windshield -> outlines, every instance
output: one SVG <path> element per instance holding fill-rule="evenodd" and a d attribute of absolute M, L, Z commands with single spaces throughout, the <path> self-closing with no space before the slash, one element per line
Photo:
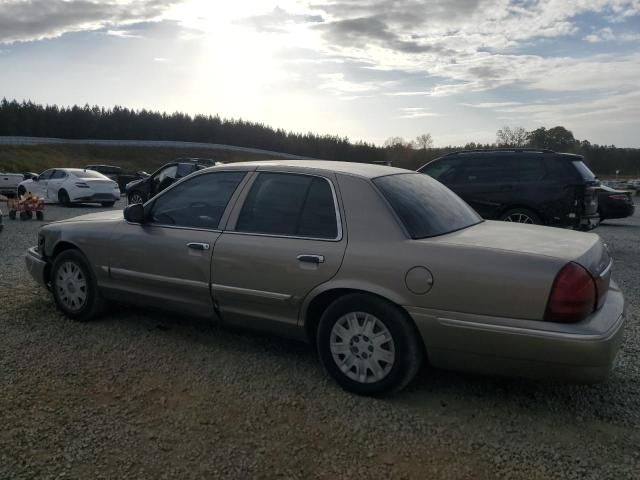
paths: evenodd
<path fill-rule="evenodd" d="M 482 221 L 481 217 L 459 197 L 446 187 L 437 181 L 426 175 L 413 173 L 409 173 L 380 177 L 373 180 L 374 184 L 379 188 L 407 230 L 410 236 L 415 239 L 441 235 L 472 226 Z"/>

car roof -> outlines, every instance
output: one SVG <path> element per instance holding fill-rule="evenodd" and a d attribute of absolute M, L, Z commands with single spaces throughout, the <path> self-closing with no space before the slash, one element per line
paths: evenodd
<path fill-rule="evenodd" d="M 356 162 L 348 162 L 324 160 L 267 160 L 263 161 L 240 162 L 230 163 L 209 168 L 202 171 L 221 170 L 258 170 L 274 171 L 286 169 L 287 171 L 312 173 L 313 172 L 331 172 L 352 175 L 367 178 L 374 178 L 389 175 L 405 173 L 416 173 L 409 170 L 382 165 Z"/>

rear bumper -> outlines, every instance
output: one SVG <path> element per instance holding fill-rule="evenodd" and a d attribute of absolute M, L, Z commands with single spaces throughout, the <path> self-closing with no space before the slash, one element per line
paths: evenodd
<path fill-rule="evenodd" d="M 46 272 L 47 264 L 40 254 L 35 246 L 28 249 L 25 258 L 26 265 L 27 269 L 36 282 L 43 286 L 47 287 L 48 280 L 46 277 Z"/>
<path fill-rule="evenodd" d="M 73 202 L 81 202 L 94 203 L 118 201 L 120 198 L 120 194 L 110 193 L 98 193 L 94 194 L 85 196 L 75 197 L 70 200 Z"/>
<path fill-rule="evenodd" d="M 614 365 L 622 339 L 625 320 L 625 305 L 623 295 L 613 281 L 606 301 L 601 309 L 579 324 L 559 324 L 535 321 L 488 317 L 450 312 L 438 312 L 409 307 L 408 311 L 416 323 L 424 341 L 430 362 L 437 367 L 488 374 L 594 383 L 605 381 Z"/>
<path fill-rule="evenodd" d="M 635 208 L 634 204 L 625 204 L 617 206 L 608 206 L 602 210 L 601 219 L 606 219 L 625 218 L 631 216 L 635 213 Z"/>

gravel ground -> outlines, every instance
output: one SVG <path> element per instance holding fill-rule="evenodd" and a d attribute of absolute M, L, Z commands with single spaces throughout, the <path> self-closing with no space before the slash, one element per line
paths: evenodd
<path fill-rule="evenodd" d="M 225 329 L 187 318 L 120 307 L 101 320 L 84 324 L 71 322 L 56 312 L 51 297 L 28 277 L 22 255 L 36 240 L 38 222 L 8 222 L 0 240 L 0 478 L 474 478 L 513 478 L 536 479 L 561 478 L 613 479 L 640 478 L 640 304 L 640 214 L 632 218 L 608 222 L 596 231 L 607 241 L 616 260 L 614 274 L 629 302 L 628 328 L 617 368 L 607 384 L 584 386 L 485 377 L 425 370 L 407 390 L 392 398 L 380 400 L 356 397 L 342 391 L 326 378 L 316 358 L 307 346 L 268 336 Z M 100 209 L 89 207 L 68 208 L 47 206 L 47 222 Z"/>

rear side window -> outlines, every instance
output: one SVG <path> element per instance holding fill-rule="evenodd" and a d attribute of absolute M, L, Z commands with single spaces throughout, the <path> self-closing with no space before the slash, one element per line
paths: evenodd
<path fill-rule="evenodd" d="M 416 239 L 437 236 L 466 228 L 482 221 L 481 217 L 459 197 L 446 187 L 428 176 L 408 173 L 380 177 L 373 180 L 389 203 L 412 238 Z"/>
<path fill-rule="evenodd" d="M 545 178 L 546 174 L 546 170 L 541 158 L 530 156 L 528 157 L 523 157 L 516 160 L 518 168 L 519 180 L 522 182 L 536 182 Z"/>
<path fill-rule="evenodd" d="M 499 157 L 479 156 L 475 158 L 470 158 L 465 161 L 456 183 L 466 184 L 487 183 L 508 183 L 517 181 L 518 176 L 516 163 L 513 159 L 506 157 Z"/>
<path fill-rule="evenodd" d="M 168 191 L 164 195 L 160 195 L 152 205 L 150 216 L 152 222 L 157 224 L 208 229 L 217 229 L 222 216 L 233 193 L 245 175 L 245 172 L 217 172 L 198 176 L 187 180 Z"/>
<path fill-rule="evenodd" d="M 246 199 L 237 222 L 236 231 L 242 232 L 327 239 L 336 239 L 338 235 L 338 222 L 332 190 L 327 179 L 312 176 L 281 173 L 260 173 Z"/>

